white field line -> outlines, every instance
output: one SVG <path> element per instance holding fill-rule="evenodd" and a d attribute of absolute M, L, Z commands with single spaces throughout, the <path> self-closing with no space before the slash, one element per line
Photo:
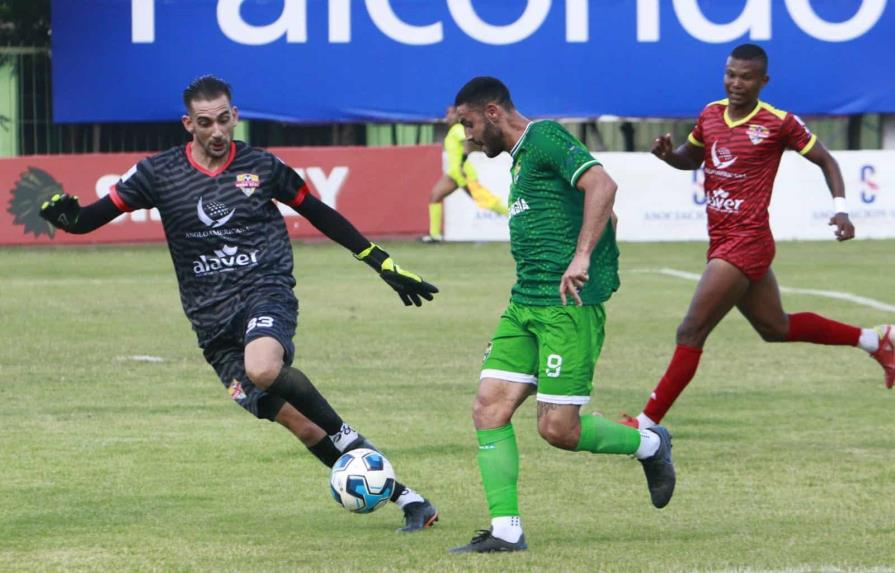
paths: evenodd
<path fill-rule="evenodd" d="M 161 363 L 165 361 L 165 359 L 161 357 L 149 355 L 133 355 L 129 356 L 119 356 L 115 360 L 124 361 L 146 362 L 149 363 Z"/>
<path fill-rule="evenodd" d="M 173 278 L 150 277 L 142 278 L 135 277 L 103 279 L 89 278 L 61 277 L 57 278 L 31 279 L 0 279 L 0 285 L 12 287 L 19 287 L 69 285 L 91 285 L 98 286 L 114 284 L 151 284 L 174 283 Z M 890 304 L 846 292 L 796 288 L 780 286 L 780 291 L 784 293 L 799 294 L 842 300 L 884 311 L 895 313 L 895 305 Z M 670 268 L 659 268 L 657 269 L 634 269 L 626 272 L 661 274 L 694 281 L 698 281 L 702 275 Z"/>
<path fill-rule="evenodd" d="M 741 568 L 718 570 L 714 570 L 710 573 L 895 573 L 895 568 L 885 567 L 858 568 L 818 565 L 820 566 L 798 566 L 793 568 L 777 569 L 763 569 Z"/>
<path fill-rule="evenodd" d="M 856 304 L 861 305 L 888 312 L 895 313 L 895 305 L 886 303 L 873 299 L 856 295 L 848 292 L 808 289 L 779 286 L 782 293 L 800 294 L 842 300 Z M 636 269 L 629 271 L 636 273 L 650 273 L 667 275 L 688 280 L 697 281 L 701 278 L 700 274 L 693 273 L 669 268 L 660 268 L 656 269 Z"/>
<path fill-rule="evenodd" d="M 177 284 L 173 276 L 169 278 L 155 277 L 147 277 L 143 278 L 135 277 L 122 277 L 103 279 L 99 278 L 81 277 L 50 277 L 38 279 L 28 278 L 6 278 L 0 279 L 0 287 L 23 287 L 46 286 L 83 285 L 91 286 L 145 284 L 159 284 L 168 283 L 175 285 Z"/>

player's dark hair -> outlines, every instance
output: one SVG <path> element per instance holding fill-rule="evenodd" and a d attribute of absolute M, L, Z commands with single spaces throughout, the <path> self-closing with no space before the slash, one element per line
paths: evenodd
<path fill-rule="evenodd" d="M 731 53 L 730 57 L 740 60 L 749 61 L 758 61 L 762 63 L 764 71 L 766 72 L 768 68 L 768 58 L 764 49 L 757 45 L 748 43 L 737 46 Z"/>
<path fill-rule="evenodd" d="M 491 77 L 475 77 L 464 85 L 457 94 L 454 101 L 455 106 L 466 105 L 477 107 L 482 107 L 489 103 L 495 103 L 500 106 L 509 111 L 514 109 L 514 105 L 511 99 L 508 88 L 498 79 Z"/>
<path fill-rule="evenodd" d="M 210 101 L 222 95 L 226 95 L 228 100 L 232 101 L 230 85 L 225 81 L 213 75 L 204 75 L 194 79 L 183 92 L 183 101 L 187 110 L 189 110 L 191 102 L 199 100 Z"/>

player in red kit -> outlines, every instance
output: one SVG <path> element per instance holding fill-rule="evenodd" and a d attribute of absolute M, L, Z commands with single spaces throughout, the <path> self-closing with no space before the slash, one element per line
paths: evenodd
<path fill-rule="evenodd" d="M 767 215 L 773 185 L 783 150 L 793 149 L 821 168 L 833 198 L 835 215 L 829 220 L 838 242 L 854 238 L 854 228 L 847 213 L 842 175 L 835 159 L 797 116 L 775 108 L 757 98 L 767 82 L 767 56 L 761 47 L 749 43 L 736 47 L 727 59 L 724 83 L 728 98 L 707 104 L 686 142 L 674 149 L 669 133 L 656 139 L 651 152 L 676 169 L 694 170 L 704 163 L 709 245 L 707 263 L 687 312 L 676 333 L 677 346 L 667 370 L 637 418 L 625 416 L 624 423 L 644 429 L 658 424 L 695 374 L 707 336 L 729 311 L 736 306 L 766 342 L 796 342 L 861 347 L 883 366 L 887 389 L 895 385 L 895 327 L 889 324 L 866 330 L 807 312 L 787 314 L 782 307 L 778 285 L 771 266 L 776 250 Z"/>

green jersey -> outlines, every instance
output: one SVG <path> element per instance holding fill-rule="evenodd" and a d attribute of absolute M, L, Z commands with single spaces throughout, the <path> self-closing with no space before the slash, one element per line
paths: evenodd
<path fill-rule="evenodd" d="M 541 306 L 560 305 L 559 289 L 561 278 L 574 256 L 582 223 L 585 194 L 576 188 L 578 178 L 593 165 L 601 165 L 578 140 L 556 122 L 544 120 L 530 123 L 512 150 L 513 164 L 511 170 L 512 181 L 509 197 L 509 221 L 511 252 L 516 263 L 517 280 L 512 289 L 511 301 L 524 305 Z M 618 250 L 612 225 L 608 224 L 592 253 L 588 281 L 580 291 L 583 304 L 598 304 L 608 299 L 619 286 L 618 267 Z"/>

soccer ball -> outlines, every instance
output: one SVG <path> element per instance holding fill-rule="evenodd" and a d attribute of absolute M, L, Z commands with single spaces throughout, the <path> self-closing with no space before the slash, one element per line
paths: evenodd
<path fill-rule="evenodd" d="M 394 491 L 396 478 L 391 464 L 379 451 L 363 448 L 358 448 L 342 455 L 334 464 L 331 471 L 330 486 L 333 498 L 349 511 L 357 513 L 370 513 L 388 502 Z"/>

